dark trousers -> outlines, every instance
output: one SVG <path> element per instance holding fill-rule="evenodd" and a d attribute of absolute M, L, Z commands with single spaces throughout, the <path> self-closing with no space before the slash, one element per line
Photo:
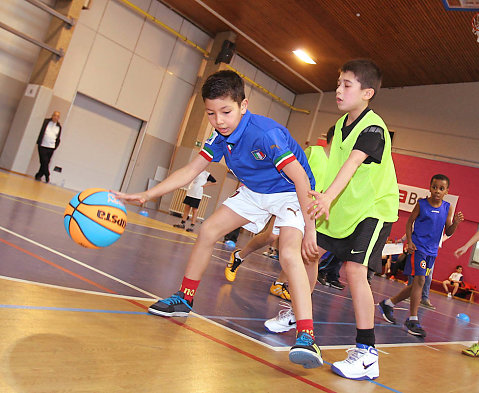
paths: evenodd
<path fill-rule="evenodd" d="M 318 275 L 319 275 L 326 279 L 327 282 L 338 281 L 339 281 L 340 275 L 339 273 L 343 262 L 333 255 L 331 255 L 325 260 L 330 259 L 329 263 L 326 268 L 318 270 Z"/>
<path fill-rule="evenodd" d="M 326 276 L 326 281 L 329 282 L 335 281 L 339 281 L 340 275 L 339 273 L 343 263 L 344 262 L 340 260 L 336 257 L 333 257 L 333 259 L 331 262 L 329 266 L 324 269 L 324 272 Z"/>
<path fill-rule="evenodd" d="M 43 175 L 44 176 L 46 180 L 48 183 L 50 174 L 49 169 L 49 165 L 50 161 L 55 149 L 51 148 L 43 147 L 39 145 L 38 146 L 38 150 L 40 162 L 40 168 L 35 177 L 39 181 Z"/>
<path fill-rule="evenodd" d="M 240 231 L 241 227 L 238 228 L 232 231 L 231 232 L 224 236 L 224 241 L 231 240 L 235 242 L 236 244 Z"/>

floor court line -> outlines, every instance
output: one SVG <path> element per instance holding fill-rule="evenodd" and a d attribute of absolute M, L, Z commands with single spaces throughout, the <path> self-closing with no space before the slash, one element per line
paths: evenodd
<path fill-rule="evenodd" d="M 8 245 L 30 256 L 62 271 L 85 282 L 89 283 L 89 284 L 113 294 L 117 294 L 118 293 L 106 287 L 76 273 L 44 258 L 18 246 L 1 238 L 0 237 L 0 242 Z M 146 309 L 146 306 L 133 300 L 129 299 L 122 299 L 133 304 L 141 308 Z"/>
<path fill-rule="evenodd" d="M 37 306 L 15 305 L 10 305 L 0 304 L 0 308 L 9 309 L 37 310 L 52 311 L 63 311 L 74 312 L 97 313 L 120 314 L 147 315 L 150 316 L 152 315 L 147 312 L 130 311 L 114 310 L 88 309 L 71 308 L 57 307 Z"/>
<path fill-rule="evenodd" d="M 88 294 L 92 295 L 112 297 L 117 298 L 130 299 L 140 301 L 156 301 L 158 298 L 152 298 L 148 297 L 148 298 L 132 296 L 111 293 L 107 293 L 82 289 L 68 287 L 38 282 L 0 275 L 0 279 L 35 285 L 56 289 L 75 292 Z"/>
<path fill-rule="evenodd" d="M 62 257 L 68 260 L 95 272 L 125 285 L 149 296 L 156 300 L 157 299 L 162 299 L 161 297 L 133 285 L 100 270 L 92 267 L 87 264 L 66 255 L 55 250 L 7 229 L 1 226 L 0 229 L 10 234 L 46 250 L 54 254 Z M 274 351 L 274 347 L 273 347 L 254 338 L 248 336 L 214 321 L 195 313 L 190 313 L 193 315 L 208 322 L 249 340 L 255 343 L 266 347 Z M 142 308 L 146 308 L 146 306 L 141 305 Z M 109 290 L 110 293 L 113 292 Z"/>
<path fill-rule="evenodd" d="M 19 238 L 36 246 L 44 249 L 52 253 L 68 260 L 94 272 L 104 276 L 122 284 L 138 291 L 139 292 L 144 294 L 153 298 L 158 298 L 157 296 L 147 291 L 133 285 L 118 278 L 100 270 L 93 267 L 87 264 L 51 248 L 28 238 L 21 235 L 17 233 L 0 226 L 0 230 L 2 230 L 10 234 Z"/>
<path fill-rule="evenodd" d="M 0 229 L 6 232 L 22 239 L 55 254 L 67 259 L 84 267 L 114 280 L 148 295 L 155 299 L 160 299 L 162 298 L 126 282 L 100 270 L 92 267 L 84 263 L 66 255 L 16 233 L 0 226 Z M 192 313 L 197 317 L 245 338 L 256 343 L 275 351 L 285 351 L 284 347 L 274 347 L 239 332 L 233 329 L 231 329 L 215 321 L 202 316 L 200 314 Z M 377 347 L 394 346 L 413 346 L 418 345 L 422 346 L 427 345 L 431 345 L 431 343 L 426 344 L 424 343 L 400 343 L 396 344 L 383 344 Z M 338 346 L 324 347 L 329 349 L 342 348 L 347 348 L 351 345 L 345 345 L 343 346 Z M 270 277 L 267 273 L 261 272 L 248 268 L 253 271 Z M 336 296 L 341 296 L 343 295 L 333 294 Z M 219 259 L 222 258 L 214 256 Z M 446 345 L 448 342 L 444 342 Z M 142 308 L 146 306 L 142 306 Z"/>
<path fill-rule="evenodd" d="M 326 392 L 334 392 L 323 386 L 273 364 L 252 354 L 209 335 L 197 329 L 196 329 L 172 319 L 169 319 L 170 321 L 220 344 L 244 355 L 254 360 L 264 364 L 278 371 L 316 388 Z M 139 313 L 133 312 L 126 312 L 106 310 L 101 311 L 97 310 L 79 309 L 66 309 L 46 307 L 16 306 L 5 306 L 4 308 L 40 309 L 45 310 L 70 311 L 83 312 L 98 312 L 121 313 L 148 315 L 148 313 L 144 312 Z M 194 316 L 215 324 L 238 335 L 240 335 L 246 338 L 274 350 L 278 349 L 268 345 L 232 329 L 226 327 L 196 313 Z M 380 384 L 375 381 L 368 381 L 394 392 L 398 392 L 398 391 L 387 386 Z M 146 307 L 134 301 L 134 304 L 146 310 Z M 279 350 L 284 351 L 289 350 L 289 347 L 280 347 Z M 62 269 L 59 265 L 53 264 L 56 267 L 69 272 L 67 269 Z M 14 244 L 9 244 L 20 250 L 27 251 L 13 245 Z M 333 349 L 330 347 L 323 347 L 323 349 Z M 72 272 L 76 277 L 82 277 Z M 9 243 L 2 239 L 0 240 L 5 243 Z M 343 347 L 346 348 L 352 347 L 349 345 Z M 29 254 L 33 256 L 35 254 L 27 252 Z M 46 262 L 43 258 L 39 260 Z M 106 288 L 105 290 L 112 292 Z M 37 257 L 37 259 L 42 257 Z"/>
<path fill-rule="evenodd" d="M 184 324 L 172 318 L 167 318 L 172 322 L 187 329 L 213 341 L 228 348 L 233 350 L 251 359 L 263 364 L 284 374 L 325 392 L 332 393 L 336 393 L 336 392 L 328 388 L 308 379 L 294 373 L 288 370 L 276 365 L 257 356 L 243 350 L 222 340 L 210 335 L 195 328 Z"/>
<path fill-rule="evenodd" d="M 323 391 L 330 391 L 330 390 L 322 386 L 297 375 L 291 372 L 266 361 L 258 357 L 211 336 L 199 330 L 170 319 L 171 321 L 184 327 L 225 346 L 253 359 L 271 367 L 294 378 L 298 379 L 312 386 L 314 386 Z M 13 232 L 1 227 L 0 228 L 8 233 L 9 233 L 46 249 L 62 256 L 64 255 L 49 248 Z M 378 383 L 378 385 L 383 387 L 391 391 L 397 392 L 398 391 Z M 18 249 L 22 249 L 10 243 L 0 239 L 3 242 L 13 246 Z M 198 315 L 197 316 L 210 322 L 215 322 L 199 315 Z M 79 263 L 87 267 L 97 271 L 84 263 Z M 218 324 L 223 329 L 227 328 L 225 326 Z M 231 330 L 236 334 L 240 333 L 231 329 L 226 330 Z M 265 344 L 257 341 L 253 339 L 256 343 Z M 289 349 L 287 348 L 281 347 L 281 350 Z M 67 259 L 72 260 L 72 258 L 65 256 Z M 145 308 L 142 304 L 138 306 Z M 267 346 L 269 347 L 274 350 L 274 347 Z M 59 269 L 61 267 L 55 264 Z M 243 336 L 250 339 L 252 339 L 247 336 Z M 351 347 L 350 345 L 343 347 Z M 331 347 L 327 347 L 328 349 L 332 349 Z M 35 254 L 27 252 L 32 255 Z M 117 279 L 117 281 L 123 281 L 118 279 Z M 75 259 L 74 262 L 78 262 Z M 109 290 L 106 287 L 105 290 Z M 100 272 L 106 274 L 106 273 L 99 271 Z"/>
<path fill-rule="evenodd" d="M 294 373 L 288 370 L 274 364 L 253 354 L 239 348 L 213 336 L 191 326 L 189 326 L 173 318 L 168 318 L 169 321 L 175 324 L 193 332 L 221 345 L 269 367 L 279 372 L 325 392 L 334 393 L 335 392 L 315 382 Z M 32 253 L 3 239 L 0 238 L 0 241 L 39 260 L 59 269 L 100 288 L 106 290 L 111 293 L 115 292 L 110 290 L 109 289 L 98 284 L 56 264 Z M 124 299 L 145 310 L 147 307 L 135 301 Z"/>
<path fill-rule="evenodd" d="M 249 358 L 265 365 L 293 378 L 325 392 L 335 393 L 334 391 L 327 388 L 310 380 L 285 369 L 263 359 L 228 343 L 190 326 L 187 325 L 174 319 L 168 318 L 168 320 L 184 328 L 211 340 L 245 356 Z M 0 238 L 0 242 L 6 244 L 39 260 L 65 272 L 75 277 L 83 280 L 93 285 L 110 293 L 115 293 L 115 292 L 77 274 L 33 253 L 5 240 Z M 4 228 L 0 227 L 1 229 L 18 237 L 24 239 L 51 251 L 51 249 Z M 223 329 L 231 330 L 233 332 L 263 345 L 264 343 L 257 341 L 232 329 L 227 328 L 221 324 L 217 324 Z M 147 307 L 135 301 L 124 299 L 145 310 Z M 52 310 L 55 308 L 36 307 L 35 309 Z M 34 309 L 29 306 L 16 307 L 16 308 L 29 309 Z M 197 314 L 197 316 L 210 322 L 214 322 Z M 78 310 L 70 309 L 70 311 L 80 311 Z M 6 306 L 2 308 L 14 308 Z"/>

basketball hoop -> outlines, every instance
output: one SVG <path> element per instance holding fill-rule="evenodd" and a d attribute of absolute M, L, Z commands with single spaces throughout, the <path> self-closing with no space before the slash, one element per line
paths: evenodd
<path fill-rule="evenodd" d="M 475 14 L 472 19 L 472 30 L 473 34 L 475 34 L 477 38 L 477 42 L 479 42 L 479 12 Z"/>

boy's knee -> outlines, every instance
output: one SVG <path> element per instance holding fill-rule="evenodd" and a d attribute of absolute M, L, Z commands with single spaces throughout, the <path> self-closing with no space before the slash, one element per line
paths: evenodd
<path fill-rule="evenodd" d="M 414 276 L 414 281 L 415 281 L 422 285 L 425 283 L 425 278 L 427 277 L 423 276 L 419 276 L 418 275 Z"/>
<path fill-rule="evenodd" d="M 368 268 L 365 266 L 359 263 L 353 262 L 346 262 L 345 265 L 345 270 L 348 277 L 358 276 L 362 276 L 366 277 L 367 275 Z"/>
<path fill-rule="evenodd" d="M 222 235 L 218 230 L 215 225 L 213 225 L 206 220 L 200 227 L 198 238 L 199 239 L 206 241 L 212 242 L 216 242 Z"/>

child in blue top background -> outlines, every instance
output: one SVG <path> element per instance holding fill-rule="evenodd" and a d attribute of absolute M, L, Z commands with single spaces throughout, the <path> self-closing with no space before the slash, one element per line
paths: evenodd
<path fill-rule="evenodd" d="M 418 309 L 421 298 L 421 294 L 425 281 L 425 277 L 430 275 L 437 255 L 440 242 L 444 231 L 447 236 L 452 236 L 460 222 L 464 220 L 463 214 L 459 212 L 454 216 L 452 206 L 443 199 L 448 192 L 450 182 L 448 176 L 437 174 L 432 177 L 430 184 L 430 197 L 418 200 L 406 224 L 407 250 L 407 259 L 404 274 L 413 277 L 412 285 L 407 286 L 396 295 L 379 303 L 379 310 L 387 322 L 395 324 L 396 320 L 393 315 L 393 307 L 401 301 L 410 298 L 410 317 L 404 322 L 409 334 L 425 337 L 426 333 L 418 321 Z"/>

